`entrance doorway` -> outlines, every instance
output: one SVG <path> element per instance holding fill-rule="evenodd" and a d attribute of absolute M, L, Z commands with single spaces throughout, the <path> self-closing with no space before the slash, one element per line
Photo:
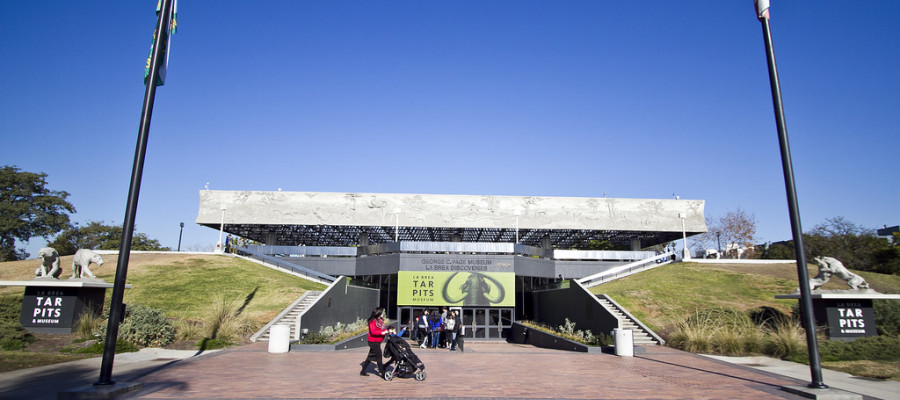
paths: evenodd
<path fill-rule="evenodd" d="M 493 340 L 506 339 L 514 321 L 514 308 L 480 307 L 449 307 L 460 312 L 462 323 L 464 327 L 466 340 Z M 406 326 L 410 338 L 416 338 L 412 333 L 415 328 L 415 319 L 427 308 L 431 313 L 440 312 L 440 308 L 409 306 L 397 307 L 398 320 L 401 326 Z"/>

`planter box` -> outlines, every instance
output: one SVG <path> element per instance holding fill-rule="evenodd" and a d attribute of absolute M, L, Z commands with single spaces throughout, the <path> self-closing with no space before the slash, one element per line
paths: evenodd
<path fill-rule="evenodd" d="M 512 343 L 525 344 L 529 344 L 537 347 L 571 351 L 584 352 L 594 354 L 605 353 L 601 347 L 589 346 L 566 339 L 562 337 L 514 322 L 511 329 L 511 334 L 507 341 Z"/>
<path fill-rule="evenodd" d="M 364 333 L 357 336 L 332 344 L 304 344 L 296 343 L 291 345 L 291 351 L 310 352 L 329 352 L 354 348 L 367 347 L 367 337 L 368 333 Z"/>

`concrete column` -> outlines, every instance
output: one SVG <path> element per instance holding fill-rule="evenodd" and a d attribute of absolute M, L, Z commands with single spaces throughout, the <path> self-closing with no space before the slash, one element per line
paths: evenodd
<path fill-rule="evenodd" d="M 639 238 L 634 238 L 636 239 L 631 239 L 631 250 L 633 251 L 637 251 L 641 250 L 641 242 Z"/>
<path fill-rule="evenodd" d="M 273 246 L 277 245 L 277 233 L 275 232 L 268 232 L 266 236 L 266 243 L 264 243 L 268 246 Z"/>
<path fill-rule="evenodd" d="M 545 258 L 552 258 L 553 254 L 552 241 L 549 235 L 546 235 L 541 238 L 543 252 Z"/>
<path fill-rule="evenodd" d="M 358 241 L 358 245 L 361 247 L 368 246 L 369 244 L 369 237 L 367 233 L 362 231 L 359 235 Z"/>

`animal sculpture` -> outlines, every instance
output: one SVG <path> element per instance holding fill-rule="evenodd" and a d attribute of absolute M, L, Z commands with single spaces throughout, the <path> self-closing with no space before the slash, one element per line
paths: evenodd
<path fill-rule="evenodd" d="M 846 281 L 848 285 L 854 290 L 862 289 L 869 289 L 869 284 L 862 277 L 849 271 L 840 261 L 832 257 L 825 257 L 821 256 L 814 258 L 819 267 L 818 275 L 809 281 L 810 289 L 814 290 L 822 286 L 829 281 L 832 275 L 836 276 Z"/>
<path fill-rule="evenodd" d="M 39 249 L 38 255 L 41 260 L 41 265 L 35 271 L 35 275 L 39 277 L 47 277 L 58 278 L 61 273 L 59 255 L 56 249 L 49 247 Z"/>
<path fill-rule="evenodd" d="M 89 266 L 93 261 L 98 267 L 103 265 L 103 260 L 101 256 L 93 251 L 88 249 L 80 249 L 75 252 L 72 267 L 73 271 L 73 275 L 71 279 L 86 278 L 96 278 L 89 268 Z"/>

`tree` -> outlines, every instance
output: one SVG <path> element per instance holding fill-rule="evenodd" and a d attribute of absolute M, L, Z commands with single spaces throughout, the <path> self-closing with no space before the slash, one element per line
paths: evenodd
<path fill-rule="evenodd" d="M 100 222 L 93 221 L 84 226 L 73 225 L 61 232 L 48 246 L 56 249 L 60 255 L 70 255 L 82 248 L 96 250 L 118 250 L 121 244 L 122 226 L 106 225 Z M 145 233 L 134 233 L 132 239 L 132 250 L 140 251 L 161 250 L 171 250 L 161 245 L 158 240 L 149 238 Z"/>
<path fill-rule="evenodd" d="M 28 258 L 29 254 L 23 249 L 15 249 L 16 240 L 24 243 L 33 237 L 48 237 L 67 227 L 69 223 L 69 214 L 75 213 L 75 207 L 66 200 L 70 193 L 63 191 L 52 191 L 46 188 L 46 173 L 23 172 L 17 166 L 0 166 L 0 261 L 9 261 Z"/>
<path fill-rule="evenodd" d="M 862 270 L 874 270 L 877 263 L 890 262 L 890 252 L 886 252 L 877 257 L 879 250 L 890 248 L 890 243 L 876 236 L 873 230 L 865 228 L 839 216 L 827 219 L 822 223 L 816 226 L 804 236 L 805 251 L 808 259 L 818 256 L 830 256 L 842 261 L 847 267 Z"/>
<path fill-rule="evenodd" d="M 726 257 L 737 258 L 743 255 L 746 249 L 752 249 L 754 244 L 756 229 L 756 225 L 755 216 L 740 209 L 733 211 L 729 211 L 718 219 L 707 217 L 707 232 L 694 238 L 696 245 L 702 246 L 703 249 L 714 248 L 718 249 L 720 242 Z"/>

